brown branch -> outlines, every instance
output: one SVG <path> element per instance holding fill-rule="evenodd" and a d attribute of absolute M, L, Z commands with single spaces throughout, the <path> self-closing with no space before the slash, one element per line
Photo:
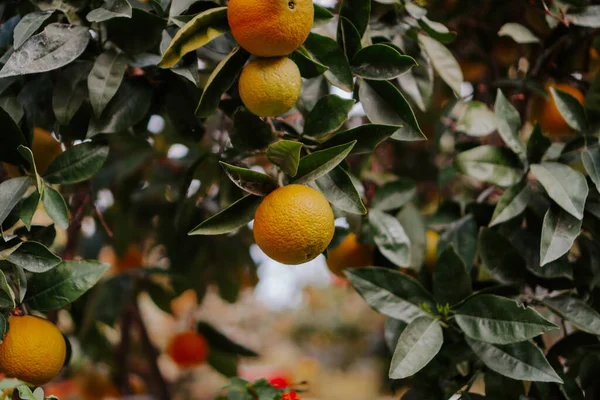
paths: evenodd
<path fill-rule="evenodd" d="M 133 394 L 129 385 L 128 372 L 128 357 L 131 340 L 131 328 L 133 324 L 133 315 L 135 311 L 134 305 L 132 303 L 123 314 L 121 318 L 121 338 L 120 343 L 114 355 L 116 367 L 113 376 L 113 380 L 115 384 L 119 389 L 122 395 L 128 395 Z"/>
<path fill-rule="evenodd" d="M 79 243 L 81 224 L 86 209 L 91 201 L 90 182 L 86 181 L 78 185 L 72 202 L 71 213 L 72 217 L 67 232 L 67 243 L 64 250 L 62 258 L 66 260 L 72 260 L 74 257 Z"/>
<path fill-rule="evenodd" d="M 97 216 L 99 220 L 105 231 L 109 237 L 109 238 L 113 238 L 113 236 L 114 236 L 112 231 L 109 227 L 104 217 L 100 211 L 98 210 L 97 206 L 94 205 L 94 209 Z"/>

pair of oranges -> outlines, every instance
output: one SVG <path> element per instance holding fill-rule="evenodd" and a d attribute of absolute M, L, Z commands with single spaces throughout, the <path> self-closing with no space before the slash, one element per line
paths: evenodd
<path fill-rule="evenodd" d="M 293 107 L 301 92 L 302 84 L 300 72 L 296 64 L 286 56 L 299 48 L 309 35 L 313 23 L 314 13 L 312 0 L 272 0 L 268 1 L 252 0 L 229 0 L 227 12 L 228 21 L 233 35 L 239 45 L 257 58 L 249 62 L 242 71 L 239 81 L 239 92 L 244 105 L 253 113 L 262 117 L 278 116 L 288 111 Z"/>

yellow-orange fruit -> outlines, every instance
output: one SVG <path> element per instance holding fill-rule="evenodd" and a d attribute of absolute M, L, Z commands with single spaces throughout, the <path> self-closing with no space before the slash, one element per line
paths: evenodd
<path fill-rule="evenodd" d="M 60 143 L 53 138 L 50 132 L 38 127 L 34 128 L 34 134 L 32 146 L 32 150 L 37 170 L 39 174 L 44 174 L 50 164 L 58 155 L 62 153 L 62 148 Z"/>
<path fill-rule="evenodd" d="M 48 382 L 58 375 L 65 362 L 66 356 L 66 344 L 63 336 L 56 326 L 49 321 L 39 317 L 27 315 L 28 316 L 9 316 L 9 329 L 0 347 L 0 372 L 11 378 L 16 378 L 33 385 L 39 386 Z"/>
<path fill-rule="evenodd" d="M 186 331 L 177 334 L 172 337 L 167 345 L 166 352 L 173 361 L 181 368 L 187 368 L 197 366 L 203 363 L 207 360 L 209 351 L 207 342 L 200 334 L 194 331 Z"/>
<path fill-rule="evenodd" d="M 436 231 L 428 230 L 426 232 L 426 250 L 424 262 L 426 267 L 433 269 L 437 261 L 437 247 L 439 239 L 439 235 Z"/>
<path fill-rule="evenodd" d="M 343 270 L 350 268 L 356 268 L 370 266 L 373 261 L 373 246 L 359 242 L 358 238 L 354 233 L 350 233 L 342 242 L 339 246 L 328 252 L 327 259 L 327 265 L 330 271 L 336 275 L 344 278 Z"/>
<path fill-rule="evenodd" d="M 230 0 L 228 4 L 227 13 L 229 25 L 235 39 L 240 46 L 256 56 L 265 57 L 284 56 L 290 54 L 301 46 L 309 34 L 313 24 L 314 12 L 312 0 Z"/>
<path fill-rule="evenodd" d="M 325 250 L 333 238 L 334 230 L 334 215 L 328 201 L 321 193 L 314 189 L 303 185 L 293 184 L 276 189 L 264 198 L 256 212 L 254 223 L 254 237 L 257 244 L 268 256 L 277 261 L 286 264 L 299 264 L 307 262 L 315 258 Z"/>

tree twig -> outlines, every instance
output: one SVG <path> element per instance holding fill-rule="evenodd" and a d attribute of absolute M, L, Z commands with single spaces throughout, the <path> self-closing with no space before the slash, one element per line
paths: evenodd
<path fill-rule="evenodd" d="M 81 224 L 86 209 L 91 201 L 90 182 L 86 181 L 78 185 L 73 200 L 71 210 L 72 217 L 67 232 L 67 243 L 64 250 L 62 258 L 66 260 L 72 260 L 74 257 L 79 243 Z"/>
<path fill-rule="evenodd" d="M 131 336 L 131 329 L 133 321 L 134 306 L 131 304 L 123 314 L 121 320 L 121 338 L 120 343 L 114 356 L 116 368 L 113 375 L 113 380 L 123 396 L 133 394 L 129 385 L 128 372 L 129 371 L 128 364 L 128 356 L 130 348 Z"/>

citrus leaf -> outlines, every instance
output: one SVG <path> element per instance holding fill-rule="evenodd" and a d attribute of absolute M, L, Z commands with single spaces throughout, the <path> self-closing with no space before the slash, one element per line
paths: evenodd
<path fill-rule="evenodd" d="M 448 44 L 454 41 L 454 40 L 458 33 L 449 30 L 446 26 L 438 22 L 433 21 L 429 20 L 425 15 L 418 20 L 419 25 L 429 36 L 438 41 L 445 44 Z"/>
<path fill-rule="evenodd" d="M 408 267 L 417 271 L 421 269 L 425 258 L 426 244 L 426 227 L 424 219 L 419 211 L 413 203 L 407 203 L 396 216 L 398 220 L 403 227 L 410 241 L 410 261 Z"/>
<path fill-rule="evenodd" d="M 343 0 L 340 9 L 340 16 L 345 18 L 351 22 L 353 26 L 355 26 L 360 37 L 362 37 L 367 29 L 368 28 L 371 11 L 371 0 Z"/>
<path fill-rule="evenodd" d="M 463 81 L 463 77 L 461 69 L 458 63 L 450 51 L 445 46 L 434 39 L 422 34 L 418 34 L 418 41 L 420 46 L 427 54 L 431 60 L 433 67 L 453 91 L 460 96 L 461 90 L 461 85 Z"/>
<path fill-rule="evenodd" d="M 21 145 L 28 146 L 27 141 L 21 130 L 7 111 L 0 107 L 0 124 L 2 127 L 3 132 L 2 139 L 2 146 L 0 146 L 0 160 L 8 162 L 12 164 L 19 165 L 23 164 L 23 160 L 16 149 Z"/>
<path fill-rule="evenodd" d="M 109 146 L 100 144 L 93 142 L 87 142 L 70 147 L 50 163 L 43 178 L 50 183 L 59 184 L 72 184 L 88 180 L 93 176 L 101 169 L 107 158 L 109 153 Z"/>
<path fill-rule="evenodd" d="M 106 106 L 116 93 L 122 81 L 127 65 L 127 61 L 125 56 L 113 50 L 109 50 L 98 56 L 88 77 L 87 81 L 90 101 L 96 117 L 99 119 L 103 111 Z"/>
<path fill-rule="evenodd" d="M 495 345 L 475 340 L 467 337 L 466 341 L 473 351 L 488 368 L 504 376 L 518 380 L 528 380 L 536 382 L 551 382 L 562 383 L 562 380 L 547 361 L 542 351 L 534 344 L 528 341 L 506 345 Z"/>
<path fill-rule="evenodd" d="M 531 165 L 531 171 L 541 184 L 549 195 L 559 206 L 579 220 L 583 219 L 583 212 L 589 189 L 585 177 L 579 172 L 563 164 L 552 162 L 544 162 L 544 163 Z"/>
<path fill-rule="evenodd" d="M 519 159 L 511 151 L 506 148 L 487 145 L 482 145 L 461 153 L 456 157 L 455 162 L 457 168 L 462 173 L 483 182 L 491 183 L 503 187 L 511 186 L 519 181 L 523 173 L 522 169 L 523 167 Z"/>
<path fill-rule="evenodd" d="M 419 307 L 425 305 L 431 309 L 435 309 L 435 303 L 430 293 L 417 281 L 405 274 L 385 268 L 375 267 L 361 268 L 346 269 L 344 272 L 355 289 L 371 307 L 381 314 L 409 323 L 421 316 L 429 316 Z"/>
<path fill-rule="evenodd" d="M 332 19 L 335 15 L 328 10 L 328 9 L 313 3 L 314 12 L 314 16 L 315 22 L 322 20 L 326 21 Z"/>
<path fill-rule="evenodd" d="M 30 177 L 22 177 L 14 178 L 0 182 L 0 225 L 4 222 L 12 210 L 18 203 L 26 192 L 31 183 L 32 183 Z"/>
<path fill-rule="evenodd" d="M 416 193 L 416 189 L 415 182 L 410 179 L 400 178 L 401 179 L 386 183 L 377 190 L 373 198 L 371 207 L 383 211 L 389 211 L 401 208 L 415 197 Z"/>
<path fill-rule="evenodd" d="M 235 148 L 240 149 L 256 150 L 263 149 L 268 146 L 274 140 L 274 135 L 270 126 L 259 117 L 251 113 L 240 108 L 233 114 L 234 128 L 230 135 L 230 138 Z"/>
<path fill-rule="evenodd" d="M 202 335 L 207 341 L 211 348 L 217 349 L 225 353 L 248 357 L 258 357 L 257 353 L 239 344 L 234 342 L 216 329 L 211 325 L 205 322 L 201 321 L 196 324 L 196 331 Z"/>
<path fill-rule="evenodd" d="M 246 62 L 251 55 L 239 47 L 236 47 L 229 55 L 220 62 L 209 77 L 196 110 L 196 116 L 200 118 L 210 117 L 217 108 L 221 98 L 222 94 L 228 90 L 242 70 Z"/>
<path fill-rule="evenodd" d="M 600 335 L 600 314 L 587 304 L 581 300 L 567 295 L 560 295 L 558 296 L 544 299 L 543 303 L 556 313 L 567 320 L 578 329 L 596 336 Z"/>
<path fill-rule="evenodd" d="M 477 340 L 495 344 L 507 344 L 525 341 L 551 330 L 558 329 L 558 327 L 541 316 L 538 312 L 531 308 L 526 308 L 514 300 L 490 294 L 482 294 L 469 299 L 456 310 L 455 318 L 457 323 L 466 335 Z"/>
<path fill-rule="evenodd" d="M 332 84 L 348 92 L 352 92 L 353 88 L 353 77 L 346 57 L 343 51 L 334 40 L 328 37 L 319 35 L 311 32 L 307 38 L 304 44 L 305 49 L 320 63 L 329 68 L 325 73 L 326 79 Z"/>
<path fill-rule="evenodd" d="M 205 11 L 197 15 L 185 24 L 175 35 L 166 49 L 158 66 L 162 68 L 170 68 L 177 64 L 184 55 L 201 47 L 224 34 L 230 30 L 227 20 L 227 7 L 217 7 Z"/>
<path fill-rule="evenodd" d="M 402 94 L 392 83 L 385 81 L 361 80 L 359 86 L 359 98 L 362 105 L 369 120 L 375 124 L 394 125 L 402 127 L 392 135 L 392 139 L 411 141 L 424 140 L 425 136 L 420 128 L 413 112 L 409 104 Z"/>
<path fill-rule="evenodd" d="M 13 296 L 12 291 L 10 287 L 4 272 L 0 270 L 0 310 L 7 311 L 12 311 L 15 307 L 15 300 Z"/>
<path fill-rule="evenodd" d="M 103 264 L 96 261 L 64 261 L 56 267 L 46 272 L 39 274 L 34 274 L 28 282 L 28 292 L 26 296 L 25 301 L 31 308 L 42 312 L 62 308 L 76 300 L 88 290 L 95 285 L 105 272 L 110 268 L 110 264 Z"/>
<path fill-rule="evenodd" d="M 364 124 L 349 130 L 337 133 L 332 137 L 319 145 L 319 149 L 325 149 L 355 141 L 357 141 L 350 154 L 363 154 L 373 152 L 376 147 L 400 128 L 400 126 L 371 124 Z"/>
<path fill-rule="evenodd" d="M 215 235 L 228 233 L 244 226 L 254 219 L 255 210 L 263 199 L 259 196 L 247 195 L 233 203 L 227 208 L 209 218 L 201 223 L 189 232 L 188 235 Z"/>
<path fill-rule="evenodd" d="M 411 322 L 403 331 L 398 340 L 392 359 L 389 372 L 389 378 L 394 379 L 403 379 L 413 375 L 419 371 L 424 367 L 435 357 L 442 347 L 443 341 L 443 334 L 441 326 L 439 322 L 429 317 L 419 317 Z"/>
<path fill-rule="evenodd" d="M 543 157 L 547 150 L 551 147 L 551 143 L 550 139 L 543 134 L 541 127 L 538 123 L 536 123 L 527 143 L 527 159 L 531 164 L 540 163 Z"/>
<path fill-rule="evenodd" d="M 352 60 L 358 51 L 362 48 L 361 35 L 351 21 L 343 16 L 339 16 L 336 39 L 339 45 L 342 49 L 348 60 Z"/>
<path fill-rule="evenodd" d="M 28 163 L 29 165 L 29 169 L 33 174 L 35 181 L 36 188 L 39 193 L 43 193 L 43 186 L 41 178 L 38 173 L 33 154 L 32 150 L 28 147 L 20 145 L 17 150 Z"/>
<path fill-rule="evenodd" d="M 568 93 L 552 87 L 551 89 L 551 93 L 557 108 L 564 119 L 571 128 L 581 133 L 586 133 L 588 129 L 587 117 L 582 104 L 574 97 Z"/>
<path fill-rule="evenodd" d="M 326 174 L 334 168 L 345 159 L 347 155 L 351 152 L 352 148 L 356 142 L 356 141 L 322 150 L 316 151 L 300 159 L 296 176 L 294 178 L 294 183 L 303 184 L 316 179 Z"/>
<path fill-rule="evenodd" d="M 27 242 L 23 242 L 6 260 L 30 272 L 38 273 L 42 273 L 52 269 L 58 265 L 61 261 L 61 259 L 50 251 L 47 247 L 37 242 L 29 241 Z"/>
<path fill-rule="evenodd" d="M 271 177 L 262 173 L 248 169 L 239 167 L 222 162 L 219 162 L 227 175 L 234 184 L 248 193 L 258 196 L 265 196 L 274 190 L 278 187 L 277 182 Z"/>
<path fill-rule="evenodd" d="M 418 64 L 412 57 L 402 54 L 393 48 L 389 46 L 381 44 L 375 44 L 363 48 L 356 53 L 352 60 L 351 68 L 353 73 L 365 79 L 380 80 L 390 80 L 408 72 L 412 68 Z"/>
<path fill-rule="evenodd" d="M 543 221 L 540 248 L 540 266 L 543 266 L 561 257 L 565 254 L 569 252 L 575 240 L 579 235 L 581 231 L 582 222 L 568 213 L 555 206 L 551 206 L 546 213 Z"/>
<path fill-rule="evenodd" d="M 306 79 L 314 78 L 323 74 L 328 70 L 328 67 L 320 63 L 313 59 L 307 51 L 302 47 L 293 52 L 289 57 L 295 62 L 299 69 L 302 77 Z"/>
<path fill-rule="evenodd" d="M 304 134 L 316 137 L 321 137 L 337 130 L 343 125 L 347 118 L 349 112 L 355 101 L 351 99 L 347 100 L 335 95 L 330 94 L 323 97 L 318 101 L 306 117 L 304 128 Z"/>
<path fill-rule="evenodd" d="M 496 125 L 499 133 L 506 145 L 518 154 L 524 156 L 526 151 L 525 146 L 519 137 L 519 130 L 521 126 L 521 121 L 519 113 L 514 106 L 511 105 L 500 89 L 498 89 L 495 104 Z"/>
<path fill-rule="evenodd" d="M 31 222 L 34 215 L 37 210 L 41 197 L 39 191 L 35 191 L 26 199 L 25 199 L 21 205 L 21 208 L 19 213 L 19 217 L 23 222 L 28 231 L 31 229 Z"/>
<path fill-rule="evenodd" d="M 119 17 L 122 18 L 132 18 L 132 8 L 127 0 L 106 0 L 104 6 L 105 7 L 98 8 L 91 11 L 86 15 L 86 19 L 90 22 L 102 22 L 110 19 Z"/>
<path fill-rule="evenodd" d="M 503 283 L 510 284 L 514 283 L 516 284 L 521 283 L 525 280 L 526 267 L 526 263 L 524 259 L 510 241 L 493 229 L 483 229 L 479 235 L 479 251 L 482 262 L 495 279 Z"/>
<path fill-rule="evenodd" d="M 532 190 L 529 186 L 526 181 L 522 181 L 506 189 L 496 205 L 489 225 L 490 227 L 507 221 L 521 214 L 526 208 L 532 196 Z"/>
<path fill-rule="evenodd" d="M 342 210 L 354 214 L 363 215 L 367 215 L 367 210 L 349 174 L 343 168 L 337 166 L 324 175 L 317 179 L 315 183 L 330 203 Z"/>
<path fill-rule="evenodd" d="M 598 192 L 600 192 L 600 149 L 597 145 L 589 147 L 588 146 L 582 151 L 581 156 L 585 169 L 593 183 L 594 183 Z"/>
<path fill-rule="evenodd" d="M 373 209 L 369 213 L 369 222 L 375 242 L 380 252 L 389 260 L 396 265 L 402 267 L 409 265 L 410 259 L 410 241 L 399 221 L 392 216 L 379 210 Z"/>
<path fill-rule="evenodd" d="M 292 177 L 295 177 L 298 171 L 298 167 L 300 160 L 300 153 L 303 146 L 300 142 L 285 140 L 281 140 L 270 145 L 267 150 L 267 158 L 274 164 L 280 167 L 283 172 Z"/>
<path fill-rule="evenodd" d="M 58 71 L 58 78 L 53 90 L 52 107 L 57 120 L 63 125 L 68 124 L 72 119 L 83 103 L 86 97 L 87 78 L 93 65 L 91 62 L 76 62 L 62 70 Z"/>
<path fill-rule="evenodd" d="M 472 293 L 471 279 L 468 273 L 464 262 L 457 253 L 452 244 L 450 244 L 442 251 L 437 260 L 433 274 L 433 292 L 437 303 L 453 305 L 461 301 Z"/>
<path fill-rule="evenodd" d="M 55 225 L 62 229 L 67 229 L 69 225 L 68 210 L 67 206 L 63 197 L 60 193 L 51 187 L 46 187 L 42 196 L 43 203 L 47 214 L 54 221 Z"/>
<path fill-rule="evenodd" d="M 600 28 L 600 5 L 591 5 L 586 7 L 578 8 L 569 8 L 566 17 L 569 20 L 575 25 L 594 28 Z"/>
<path fill-rule="evenodd" d="M 540 41 L 529 29 L 522 25 L 517 23 L 507 23 L 502 26 L 498 32 L 498 36 L 507 36 L 511 38 L 516 42 L 522 44 L 535 43 L 539 43 Z"/>
<path fill-rule="evenodd" d="M 457 122 L 456 129 L 457 131 L 465 133 L 470 136 L 476 137 L 480 137 L 488 135 L 496 129 L 496 118 L 488 106 L 483 103 L 476 101 L 471 101 L 465 105 L 463 112 Z"/>
<path fill-rule="evenodd" d="M 24 15 L 23 17 L 15 27 L 13 33 L 14 41 L 13 48 L 18 49 L 25 41 L 31 37 L 54 12 L 56 10 L 47 10 L 45 11 L 35 12 Z"/>
<path fill-rule="evenodd" d="M 420 53 L 419 55 L 415 55 L 415 59 L 418 65 L 406 73 L 397 78 L 397 82 L 405 95 L 412 99 L 413 103 L 422 111 L 426 111 L 430 104 L 433 92 L 434 84 L 434 72 L 430 60 L 426 54 Z"/>
<path fill-rule="evenodd" d="M 464 262 L 468 272 L 470 271 L 475 259 L 477 251 L 477 236 L 478 230 L 476 222 L 472 215 L 468 215 L 451 224 L 440 236 L 437 247 L 437 252 L 438 256 L 443 252 L 448 245 L 453 245 L 458 254 Z"/>

